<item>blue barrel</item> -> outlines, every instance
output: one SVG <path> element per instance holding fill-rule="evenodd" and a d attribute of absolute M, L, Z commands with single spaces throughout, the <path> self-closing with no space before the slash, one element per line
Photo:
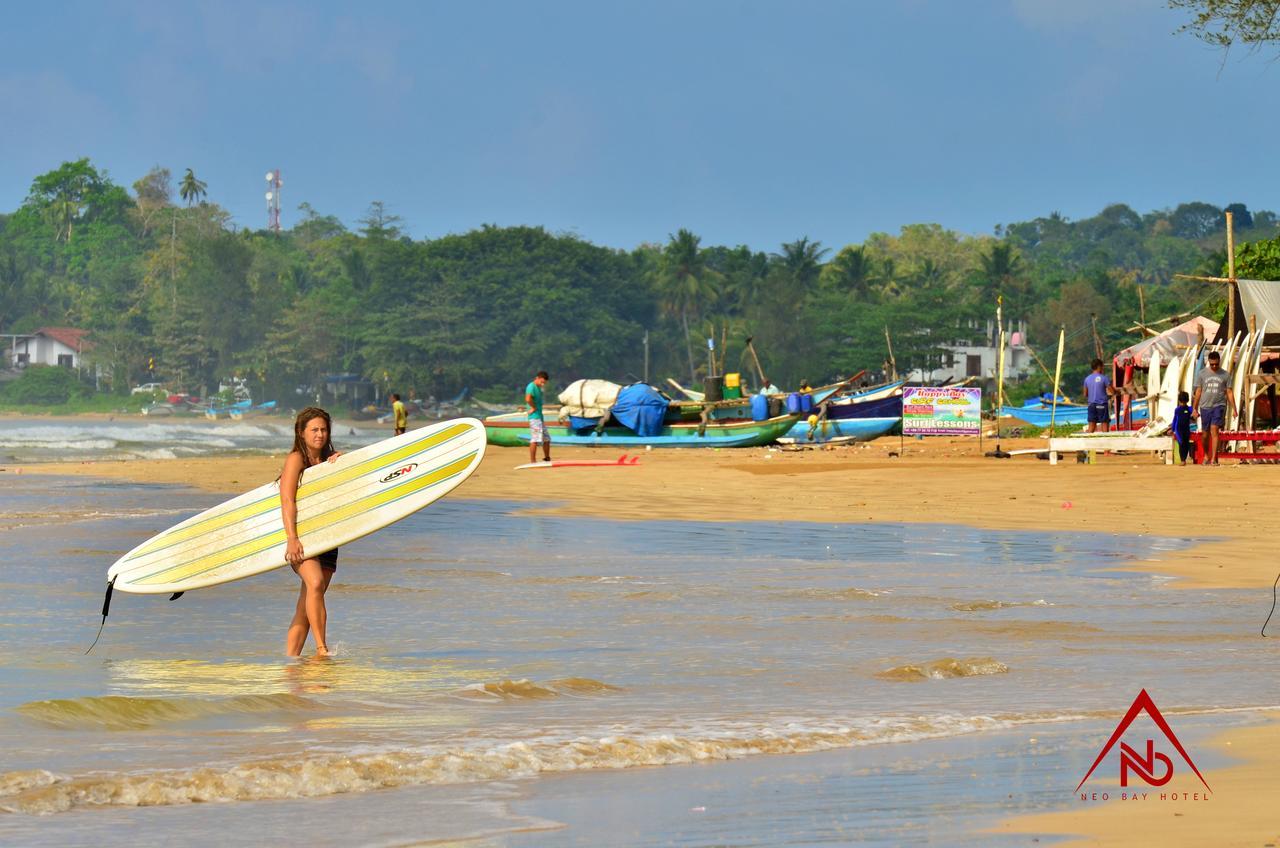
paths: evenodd
<path fill-rule="evenodd" d="M 757 421 L 765 420 L 769 417 L 768 410 L 768 397 L 762 394 L 756 394 L 751 397 L 750 405 L 752 418 Z"/>
<path fill-rule="evenodd" d="M 786 399 L 786 409 L 789 414 L 796 414 L 801 412 L 801 401 L 799 393 L 790 393 Z"/>
<path fill-rule="evenodd" d="M 813 411 L 814 405 L 811 393 L 805 392 L 800 394 L 800 409 L 801 413 L 806 415 Z"/>

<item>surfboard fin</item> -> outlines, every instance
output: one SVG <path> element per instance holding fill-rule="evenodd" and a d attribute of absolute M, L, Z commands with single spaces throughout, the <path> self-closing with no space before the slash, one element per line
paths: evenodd
<path fill-rule="evenodd" d="M 101 615 L 102 615 L 102 622 L 93 642 L 86 651 L 85 655 L 89 654 L 98 642 L 105 626 L 105 622 L 109 613 L 109 609 L 115 580 L 114 576 L 107 584 Z"/>
<path fill-rule="evenodd" d="M 172 601 L 176 600 L 183 596 L 184 592 L 180 591 L 172 594 L 169 600 Z"/>

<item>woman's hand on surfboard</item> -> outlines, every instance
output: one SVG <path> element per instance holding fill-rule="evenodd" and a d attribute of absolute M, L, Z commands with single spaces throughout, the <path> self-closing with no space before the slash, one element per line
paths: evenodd
<path fill-rule="evenodd" d="M 336 461 L 343 453 L 336 451 L 328 457 L 327 461 L 331 463 Z"/>
<path fill-rule="evenodd" d="M 289 539 L 286 546 L 285 558 L 288 563 L 292 565 L 299 565 L 304 561 L 305 557 L 303 548 L 300 539 Z"/>

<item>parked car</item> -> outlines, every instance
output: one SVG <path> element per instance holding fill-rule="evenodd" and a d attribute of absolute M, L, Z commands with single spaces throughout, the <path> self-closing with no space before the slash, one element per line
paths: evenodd
<path fill-rule="evenodd" d="M 131 394 L 135 395 L 142 394 L 151 394 L 158 390 L 163 390 L 163 384 L 158 382 L 151 382 L 137 386 L 136 386 L 131 389 Z"/>

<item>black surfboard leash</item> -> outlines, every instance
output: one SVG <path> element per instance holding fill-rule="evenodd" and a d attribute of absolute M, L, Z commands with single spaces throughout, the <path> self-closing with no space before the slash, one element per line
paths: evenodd
<path fill-rule="evenodd" d="M 93 642 L 86 651 L 84 655 L 88 655 L 97 644 L 103 631 L 108 614 L 112 596 L 114 584 L 116 578 L 112 577 L 108 582 L 104 598 L 102 610 L 102 622 Z"/>
<path fill-rule="evenodd" d="M 1265 631 L 1267 625 L 1271 619 L 1275 611 L 1277 603 L 1277 586 L 1280 585 L 1280 574 L 1278 574 L 1276 580 L 1273 584 L 1273 605 L 1261 630 L 1261 635 L 1265 638 L 1267 635 Z"/>

